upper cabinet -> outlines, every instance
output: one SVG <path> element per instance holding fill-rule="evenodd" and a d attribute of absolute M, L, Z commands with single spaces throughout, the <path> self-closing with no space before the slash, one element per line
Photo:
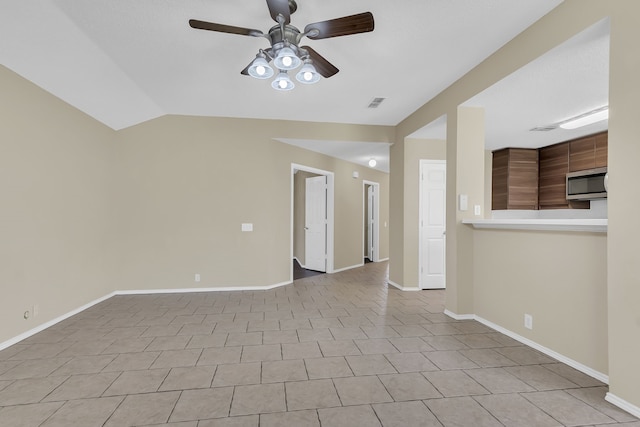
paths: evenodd
<path fill-rule="evenodd" d="M 595 142 L 596 146 L 595 151 L 595 168 L 607 167 L 608 163 L 608 132 L 603 132 L 595 136 Z"/>
<path fill-rule="evenodd" d="M 515 209 L 537 209 L 538 199 L 538 151 L 534 149 L 508 148 L 493 152 L 492 191 L 492 210 Z"/>
<path fill-rule="evenodd" d="M 593 135 L 537 149 L 507 148 L 493 152 L 492 191 L 492 210 L 515 209 L 580 209 L 589 208 L 589 201 L 566 201 L 566 173 L 597 168 L 607 167 L 608 132 Z"/>
<path fill-rule="evenodd" d="M 569 171 L 572 172 L 597 168 L 607 166 L 608 136 L 608 132 L 598 134 L 578 139 L 569 142 L 570 146 L 569 151 L 570 155 L 569 160 Z"/>
<path fill-rule="evenodd" d="M 569 143 L 561 143 L 539 149 L 540 162 L 539 169 L 539 209 L 568 208 L 568 202 L 566 199 L 566 182 L 565 184 L 566 173 L 569 172 Z"/>

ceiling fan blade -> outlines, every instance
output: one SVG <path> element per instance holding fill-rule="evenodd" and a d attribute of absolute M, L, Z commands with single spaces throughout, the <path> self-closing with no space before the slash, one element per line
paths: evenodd
<path fill-rule="evenodd" d="M 314 40 L 355 34 L 374 31 L 374 19 L 371 11 L 363 13 L 325 21 L 310 24 L 305 27 L 304 34 L 311 33 L 306 36 Z"/>
<path fill-rule="evenodd" d="M 248 69 L 249 71 L 249 69 L 253 63 L 253 59 L 241 72 L 242 75 L 244 75 L 248 76 L 249 74 Z"/>
<path fill-rule="evenodd" d="M 328 78 L 338 73 L 340 71 L 336 67 L 319 54 L 309 46 L 304 46 L 301 48 L 308 51 L 309 55 L 312 60 L 315 67 L 319 74 L 326 78 Z"/>
<path fill-rule="evenodd" d="M 192 19 L 189 20 L 189 24 L 192 28 L 219 32 L 233 34 L 243 35 L 257 37 L 261 37 L 265 34 L 259 30 L 233 26 L 214 23 Z"/>
<path fill-rule="evenodd" d="M 270 11 L 271 17 L 275 20 L 273 21 L 279 22 L 277 18 L 278 15 L 282 15 L 284 19 L 284 24 L 286 25 L 290 23 L 290 9 L 288 0 L 267 0 L 267 4 Z"/>

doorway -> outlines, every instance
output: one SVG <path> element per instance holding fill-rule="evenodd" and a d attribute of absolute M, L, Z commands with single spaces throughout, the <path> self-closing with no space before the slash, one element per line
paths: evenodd
<path fill-rule="evenodd" d="M 446 287 L 445 277 L 446 263 L 446 160 L 420 160 L 419 221 L 419 288 L 424 289 L 442 289 Z"/>
<path fill-rule="evenodd" d="M 292 163 L 291 168 L 291 256 L 292 264 L 291 277 L 292 281 L 299 277 L 309 277 L 311 271 L 332 273 L 334 268 L 334 174 L 331 172 Z"/>
<path fill-rule="evenodd" d="M 380 187 L 379 183 L 363 180 L 363 210 L 364 214 L 363 223 L 363 253 L 364 263 L 371 262 L 379 262 L 379 199 Z"/>

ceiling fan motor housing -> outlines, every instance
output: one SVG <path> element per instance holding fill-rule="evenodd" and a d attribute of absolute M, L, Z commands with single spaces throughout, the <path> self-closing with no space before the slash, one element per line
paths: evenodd
<path fill-rule="evenodd" d="M 276 47 L 277 44 L 287 42 L 292 45 L 298 45 L 300 38 L 300 30 L 292 25 L 284 25 L 284 35 L 281 28 L 279 25 L 271 28 L 268 35 L 272 46 Z"/>
<path fill-rule="evenodd" d="M 295 0 L 290 0 L 288 1 L 289 5 L 290 14 L 292 14 L 296 12 L 297 10 L 297 4 Z"/>

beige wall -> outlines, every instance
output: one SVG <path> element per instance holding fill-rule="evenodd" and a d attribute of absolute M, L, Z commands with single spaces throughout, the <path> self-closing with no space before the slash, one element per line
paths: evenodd
<path fill-rule="evenodd" d="M 112 210 L 114 152 L 111 143 L 114 132 L 6 69 L 0 65 L 0 207 L 0 343 L 112 292 L 113 265 Z M 25 320 L 22 314 L 38 304 L 38 315 Z"/>
<path fill-rule="evenodd" d="M 453 276 L 457 289 L 447 291 L 447 308 L 458 314 L 481 314 L 497 319 L 498 326 L 521 332 L 523 309 L 545 314 L 547 302 L 533 296 L 528 308 L 521 304 L 511 307 L 503 293 L 530 295 L 532 279 L 512 269 L 489 271 L 480 262 L 497 263 L 491 252 L 505 256 L 513 264 L 540 265 L 552 273 L 545 284 L 562 293 L 562 303 L 543 316 L 543 321 L 532 339 L 595 370 L 609 374 L 611 395 L 640 408 L 640 372 L 637 368 L 637 356 L 640 352 L 640 340 L 629 338 L 640 336 L 640 317 L 637 303 L 640 299 L 639 265 L 640 255 L 637 244 L 640 239 L 640 226 L 637 220 L 640 198 L 630 197 L 625 183 L 638 181 L 637 160 L 640 156 L 640 147 L 637 143 L 640 127 L 637 117 L 637 101 L 640 97 L 640 82 L 636 76 L 640 65 L 640 52 L 635 45 L 640 38 L 640 29 L 636 19 L 640 12 L 640 3 L 633 0 L 609 2 L 594 0 L 565 0 L 562 4 L 518 36 L 401 123 L 396 130 L 398 141 L 444 114 L 451 120 L 459 105 L 563 42 L 603 19 L 609 18 L 611 26 L 609 152 L 609 162 L 611 190 L 609 194 L 609 231 L 607 237 L 588 235 L 570 235 L 536 232 L 528 234 L 473 230 L 468 226 L 447 223 L 447 285 L 452 277 L 449 272 L 474 271 L 474 275 L 463 281 Z M 397 142 L 391 152 L 392 173 L 390 178 L 392 195 L 391 212 L 392 231 L 405 228 L 406 211 L 412 202 L 404 198 L 407 182 L 402 163 L 406 146 Z M 405 234 L 393 233 L 390 247 L 392 280 L 407 284 L 411 265 L 404 260 L 411 256 Z M 536 248 L 552 248 L 556 243 L 567 252 L 585 255 L 584 260 L 573 259 L 566 267 L 562 262 L 566 257 L 549 258 L 543 250 L 507 253 L 501 248 L 513 244 L 524 249 L 527 243 L 534 243 Z M 567 280 L 569 270 L 582 265 L 589 272 L 595 265 L 599 271 L 583 284 L 585 294 L 571 298 L 570 293 L 580 289 L 574 280 Z M 448 154 L 448 170 L 457 170 L 454 180 L 448 179 L 448 195 L 460 190 L 457 181 L 470 180 L 465 168 L 452 165 L 453 157 Z M 607 315 L 602 314 L 602 304 L 594 301 L 603 295 L 601 275 L 607 271 Z M 593 308 L 599 321 L 595 328 L 592 321 L 579 322 L 572 319 L 585 319 L 585 309 L 581 303 Z M 472 243 L 473 253 L 469 255 L 449 251 L 450 247 Z M 468 195 L 487 203 L 483 186 Z M 459 130 L 449 122 L 447 140 L 458 138 L 450 133 Z M 602 246 L 607 243 L 606 269 L 603 263 Z M 608 333 L 603 335 L 604 317 L 607 317 Z M 563 342 L 570 335 L 572 343 Z M 449 232 L 453 226 L 457 235 Z M 494 280 L 498 285 L 487 286 Z M 557 321 L 555 328 L 548 326 Z"/>
<path fill-rule="evenodd" d="M 474 234 L 474 313 L 481 317 L 604 374 L 608 373 L 607 338 L 607 238 L 605 234 L 518 231 L 476 230 Z M 533 330 L 524 329 L 524 313 L 533 315 Z"/>
<path fill-rule="evenodd" d="M 119 238 L 122 243 L 119 286 L 123 289 L 168 289 L 203 286 L 208 287 L 268 286 L 289 282 L 291 267 L 291 163 L 335 172 L 335 270 L 362 264 L 362 179 L 380 182 L 382 192 L 388 195 L 388 174 L 274 141 L 273 137 L 313 137 L 322 132 L 336 139 L 357 138 L 365 135 L 369 127 L 330 126 L 336 131 L 327 134 L 324 126 L 317 124 L 301 127 L 297 123 L 254 120 L 170 116 L 118 132 L 118 139 L 123 165 L 120 172 L 125 183 L 119 204 L 127 210 Z M 240 226 L 244 222 L 255 224 L 253 233 L 241 233 Z M 201 283 L 194 283 L 194 273 L 201 273 Z M 352 179 L 353 170 L 359 171 L 360 179 Z"/>
<path fill-rule="evenodd" d="M 635 405 L 640 409 L 640 370 L 637 365 L 640 352 L 640 224 L 637 217 L 640 210 L 640 198 L 633 186 L 640 181 L 637 164 L 640 157 L 640 121 L 638 117 L 638 101 L 640 97 L 640 81 L 637 74 L 640 69 L 640 50 L 637 45 L 640 38 L 640 26 L 637 21 L 640 14 L 640 2 L 628 0 L 614 3 L 622 3 L 617 7 L 613 7 L 611 22 L 609 151 L 610 189 L 608 203 L 609 231 L 608 236 L 608 261 L 609 369 L 611 393 Z"/>

